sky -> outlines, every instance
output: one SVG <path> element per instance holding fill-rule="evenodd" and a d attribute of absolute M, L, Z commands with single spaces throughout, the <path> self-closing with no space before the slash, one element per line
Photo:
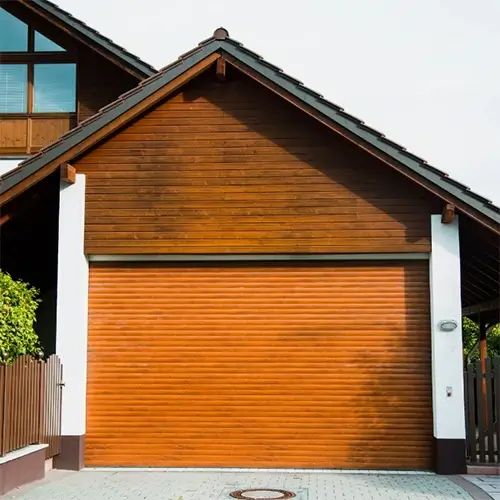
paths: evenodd
<path fill-rule="evenodd" d="M 312 0 L 301 2 L 290 0 L 176 0 L 56 0 L 61 7 L 157 68 L 167 65 L 202 40 L 211 36 L 216 28 L 224 26 L 232 37 L 387 136 L 500 206 L 500 56 L 500 2 L 496 0 Z"/>

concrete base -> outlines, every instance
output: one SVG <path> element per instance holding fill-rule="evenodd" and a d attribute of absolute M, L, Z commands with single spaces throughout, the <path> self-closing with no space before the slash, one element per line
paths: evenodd
<path fill-rule="evenodd" d="M 451 475 L 467 473 L 466 458 L 466 451 L 465 439 L 435 439 L 435 469 L 437 474 Z"/>
<path fill-rule="evenodd" d="M 0 496 L 14 489 L 24 485 L 45 478 L 45 451 L 48 445 L 32 445 L 8 454 L 4 457 L 0 458 Z"/>
<path fill-rule="evenodd" d="M 62 436 L 61 441 L 61 452 L 58 456 L 54 457 L 53 465 L 54 469 L 58 469 L 74 471 L 78 471 L 84 468 L 85 435 L 79 436 Z"/>
<path fill-rule="evenodd" d="M 467 474 L 470 475 L 500 475 L 500 466 L 497 464 L 493 464 L 491 465 L 467 465 Z"/>

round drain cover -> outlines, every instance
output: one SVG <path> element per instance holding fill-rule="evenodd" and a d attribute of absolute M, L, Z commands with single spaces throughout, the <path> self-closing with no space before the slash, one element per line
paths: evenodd
<path fill-rule="evenodd" d="M 230 496 L 236 499 L 247 500 L 280 500 L 289 499 L 297 496 L 293 493 L 288 491 L 283 490 L 271 489 L 249 489 L 245 490 L 241 490 L 230 493 Z"/>

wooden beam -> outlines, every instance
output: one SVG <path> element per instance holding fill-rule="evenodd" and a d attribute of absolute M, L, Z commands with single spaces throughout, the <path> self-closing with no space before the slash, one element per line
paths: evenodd
<path fill-rule="evenodd" d="M 226 79 L 226 63 L 225 58 L 221 57 L 217 60 L 216 67 L 216 74 L 217 78 L 221 81 L 225 81 Z"/>
<path fill-rule="evenodd" d="M 490 311 L 500 310 L 500 297 L 495 299 L 488 301 L 483 302 L 479 304 L 473 306 L 469 306 L 462 309 L 462 315 L 465 316 L 478 313 Z"/>
<path fill-rule="evenodd" d="M 6 213 L 0 217 L 0 228 L 9 221 L 22 215 L 29 211 L 36 203 L 41 201 L 47 197 L 47 194 L 34 193 L 28 200 L 26 200 L 21 204 L 20 204 L 12 210 L 10 212 Z"/>
<path fill-rule="evenodd" d="M 454 220 L 455 216 L 455 206 L 452 204 L 446 204 L 442 211 L 441 222 L 444 224 L 449 224 Z"/>
<path fill-rule="evenodd" d="M 61 181 L 70 184 L 74 184 L 76 181 L 76 169 L 72 166 L 67 163 L 63 163 L 60 168 L 60 175 Z"/>
<path fill-rule="evenodd" d="M 5 215 L 4 214 L 1 218 L 0 216 L 0 228 L 6 223 L 14 217 L 14 215 L 13 213 L 9 213 Z"/>

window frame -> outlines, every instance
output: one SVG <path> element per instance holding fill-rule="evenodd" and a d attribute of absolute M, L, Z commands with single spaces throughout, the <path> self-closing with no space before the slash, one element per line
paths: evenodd
<path fill-rule="evenodd" d="M 0 118 L 25 118 L 76 117 L 78 112 L 78 67 L 77 58 L 64 47 L 61 47 L 66 51 L 52 52 L 35 52 L 35 30 L 45 36 L 41 31 L 35 29 L 31 23 L 19 19 L 28 26 L 28 48 L 27 52 L 0 52 L 0 64 L 11 65 L 19 64 L 22 65 L 27 65 L 27 101 L 26 112 L 0 113 Z M 60 64 L 74 64 L 76 68 L 76 81 L 74 111 L 70 112 L 34 112 L 34 68 L 36 64 Z M 13 15 L 8 9 L 5 10 Z M 4 8 L 1 4 L 0 7 Z"/>

